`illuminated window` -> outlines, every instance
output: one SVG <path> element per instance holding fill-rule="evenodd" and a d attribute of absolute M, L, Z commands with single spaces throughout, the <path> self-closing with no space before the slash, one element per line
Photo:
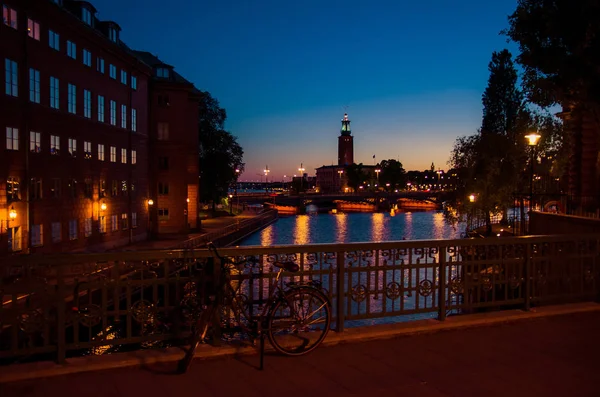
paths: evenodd
<path fill-rule="evenodd" d="M 40 41 L 40 28 L 39 23 L 32 20 L 33 19 L 28 19 L 28 36 L 38 41 Z"/>
<path fill-rule="evenodd" d="M 6 5 L 4 5 L 3 8 L 3 23 L 7 26 L 12 27 L 10 28 L 16 29 L 18 28 L 17 21 L 17 14 L 16 10 L 13 9 Z"/>
<path fill-rule="evenodd" d="M 131 153 L 131 164 L 136 164 L 137 162 L 137 154 L 136 150 L 132 150 Z"/>
<path fill-rule="evenodd" d="M 20 187 L 19 178 L 17 177 L 8 177 L 7 180 L 6 188 L 7 200 L 8 202 L 20 200 Z"/>
<path fill-rule="evenodd" d="M 99 95 L 98 98 L 98 121 L 100 122 L 104 122 L 105 120 L 105 110 L 104 97 Z"/>
<path fill-rule="evenodd" d="M 160 140 L 168 140 L 169 138 L 169 123 L 161 122 L 160 121 L 157 125 L 157 139 Z"/>
<path fill-rule="evenodd" d="M 92 57 L 91 52 L 86 49 L 83 49 L 83 64 L 89 67 L 91 67 L 92 61 Z"/>
<path fill-rule="evenodd" d="M 127 85 L 128 81 L 127 76 L 127 72 L 125 70 L 121 70 L 121 83 Z"/>
<path fill-rule="evenodd" d="M 67 55 L 73 59 L 77 59 L 77 47 L 75 43 L 68 40 L 67 43 Z"/>
<path fill-rule="evenodd" d="M 121 128 L 127 129 L 127 107 L 126 105 L 122 105 L 121 108 Z"/>
<path fill-rule="evenodd" d="M 30 67 L 29 72 L 29 79 L 30 97 L 30 101 L 34 103 L 40 103 L 40 72 Z"/>
<path fill-rule="evenodd" d="M 97 59 L 97 71 L 103 74 L 104 74 L 105 70 L 105 62 L 103 58 L 99 57 Z"/>
<path fill-rule="evenodd" d="M 9 59 L 5 59 L 5 91 L 6 95 L 17 97 L 18 95 L 18 67 L 17 63 Z"/>
<path fill-rule="evenodd" d="M 36 153 L 40 153 L 41 151 L 41 134 L 40 132 L 36 132 L 30 131 L 30 152 Z"/>
<path fill-rule="evenodd" d="M 60 50 L 60 35 L 57 33 L 51 30 L 49 30 L 49 47 L 55 50 L 58 51 Z"/>
<path fill-rule="evenodd" d="M 51 238 L 53 243 L 57 243 L 61 241 L 62 237 L 61 228 L 61 223 L 59 222 L 52 222 L 51 225 Z"/>
<path fill-rule="evenodd" d="M 50 145 L 51 143 L 50 149 L 50 153 L 53 155 L 58 155 L 60 151 L 60 137 L 58 136 L 51 135 Z"/>
<path fill-rule="evenodd" d="M 102 179 L 99 182 L 99 197 L 102 198 L 106 196 L 106 180 Z"/>
<path fill-rule="evenodd" d="M 104 146 L 103 144 L 98 144 L 98 160 L 100 161 L 104 161 L 105 157 Z"/>
<path fill-rule="evenodd" d="M 73 219 L 69 221 L 69 239 L 72 240 L 76 240 L 78 237 L 78 223 L 76 219 Z"/>
<path fill-rule="evenodd" d="M 121 149 L 121 163 L 126 164 L 127 162 L 127 149 Z"/>
<path fill-rule="evenodd" d="M 68 152 L 72 157 L 76 157 L 77 149 L 77 143 L 76 139 L 69 138 L 68 141 Z"/>
<path fill-rule="evenodd" d="M 118 220 L 117 215 L 112 215 L 111 218 L 111 231 L 114 232 L 118 230 Z"/>
<path fill-rule="evenodd" d="M 92 157 L 92 143 L 87 141 L 84 141 L 84 153 L 85 159 L 91 159 Z"/>
<path fill-rule="evenodd" d="M 110 124 L 112 125 L 116 125 L 116 102 L 112 100 L 110 102 Z"/>
<path fill-rule="evenodd" d="M 68 84 L 68 111 L 73 114 L 76 114 L 76 86 L 72 84 Z"/>
<path fill-rule="evenodd" d="M 100 216 L 99 219 L 99 225 L 98 230 L 99 228 L 99 233 L 103 234 L 106 233 L 106 217 L 104 216 Z"/>
<path fill-rule="evenodd" d="M 134 132 L 138 131 L 137 130 L 137 110 L 132 108 L 131 111 L 131 130 Z"/>
<path fill-rule="evenodd" d="M 92 108 L 92 103 L 91 92 L 87 90 L 84 90 L 84 117 L 89 118 L 91 118 Z"/>
<path fill-rule="evenodd" d="M 116 147 L 112 146 L 110 148 L 110 162 L 116 162 Z"/>
<path fill-rule="evenodd" d="M 114 79 L 116 79 L 117 70 L 116 66 L 111 64 L 109 67 L 109 76 Z"/>
<path fill-rule="evenodd" d="M 137 90 L 137 78 L 135 76 L 131 76 L 131 87 L 133 90 Z"/>
<path fill-rule="evenodd" d="M 6 149 L 9 150 L 19 150 L 19 130 L 16 128 L 10 127 L 6 127 Z"/>
<path fill-rule="evenodd" d="M 50 107 L 51 107 L 55 109 L 59 109 L 60 106 L 59 101 L 59 81 L 58 79 L 54 77 L 50 77 Z"/>
<path fill-rule="evenodd" d="M 91 26 L 92 24 L 92 14 L 89 9 L 88 9 L 84 7 L 81 8 L 82 14 L 82 21 L 87 24 Z"/>
<path fill-rule="evenodd" d="M 122 213 L 121 216 L 121 227 L 124 231 L 125 230 L 128 228 L 128 220 L 127 213 Z"/>

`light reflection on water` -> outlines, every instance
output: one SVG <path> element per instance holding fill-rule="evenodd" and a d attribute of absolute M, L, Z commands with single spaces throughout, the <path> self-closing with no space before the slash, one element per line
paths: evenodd
<path fill-rule="evenodd" d="M 334 243 L 395 241 L 399 240 L 436 239 L 453 239 L 460 238 L 464 229 L 464 225 L 458 225 L 456 229 L 446 223 L 442 212 L 434 211 L 398 213 L 393 217 L 388 213 L 352 213 L 299 215 L 287 217 L 282 217 L 275 223 L 241 241 L 236 245 L 245 246 L 258 245 L 262 246 L 279 245 L 300 245 L 318 243 Z"/>

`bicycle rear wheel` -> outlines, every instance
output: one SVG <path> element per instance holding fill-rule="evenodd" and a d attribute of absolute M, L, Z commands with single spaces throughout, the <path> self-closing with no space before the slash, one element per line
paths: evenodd
<path fill-rule="evenodd" d="M 269 313 L 268 324 L 268 338 L 273 347 L 282 354 L 293 356 L 306 354 L 318 347 L 327 335 L 330 326 L 331 314 L 329 303 L 325 295 L 313 288 L 295 288 L 287 292 L 282 299 L 278 301 Z"/>
<path fill-rule="evenodd" d="M 190 365 L 195 353 L 197 346 L 202 342 L 206 335 L 208 328 L 213 317 L 214 310 L 215 310 L 213 306 L 209 306 L 206 310 L 202 311 L 200 317 L 196 323 L 191 338 L 190 348 L 182 359 L 178 363 L 177 372 L 182 374 L 186 372 Z"/>

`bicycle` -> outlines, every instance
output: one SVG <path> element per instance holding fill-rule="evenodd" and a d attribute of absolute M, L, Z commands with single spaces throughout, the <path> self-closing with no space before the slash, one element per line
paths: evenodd
<path fill-rule="evenodd" d="M 221 306 L 223 305 L 231 310 L 240 327 L 253 341 L 260 340 L 260 369 L 263 370 L 264 352 L 264 340 L 267 336 L 270 343 L 278 353 L 288 356 L 297 356 L 309 353 L 320 345 L 328 333 L 331 320 L 330 302 L 317 281 L 287 282 L 283 288 L 279 282 L 283 272 L 297 273 L 300 269 L 299 265 L 291 261 L 281 262 L 277 261 L 272 264 L 279 269 L 269 289 L 269 295 L 258 315 L 252 315 L 250 309 L 253 303 L 240 298 L 241 282 L 237 283 L 237 288 L 231 285 L 231 269 L 249 262 L 245 259 L 237 261 L 220 256 L 215 246 L 211 243 L 207 246 L 218 260 L 220 266 L 216 275 L 215 290 L 208 297 L 196 322 L 192 335 L 190 348 L 178 364 L 178 373 L 185 373 L 188 369 L 198 345 L 203 342 L 211 325 L 215 326 L 215 320 Z"/>

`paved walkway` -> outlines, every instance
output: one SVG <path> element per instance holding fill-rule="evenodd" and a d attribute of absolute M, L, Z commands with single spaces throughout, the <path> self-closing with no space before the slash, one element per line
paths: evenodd
<path fill-rule="evenodd" d="M 600 397 L 600 311 L 592 312 L 541 318 L 499 325 L 356 343 L 347 343 L 318 349 L 309 355 L 295 358 L 269 356 L 265 358 L 265 371 L 257 371 L 258 359 L 255 355 L 195 361 L 186 375 L 173 375 L 174 363 L 153 364 L 142 368 L 130 368 L 77 374 L 23 382 L 0 384 L 1 397 L 38 396 L 46 397 L 72 395 L 79 396 L 177 396 L 181 395 L 266 397 L 271 396 L 397 396 L 527 396 Z"/>

